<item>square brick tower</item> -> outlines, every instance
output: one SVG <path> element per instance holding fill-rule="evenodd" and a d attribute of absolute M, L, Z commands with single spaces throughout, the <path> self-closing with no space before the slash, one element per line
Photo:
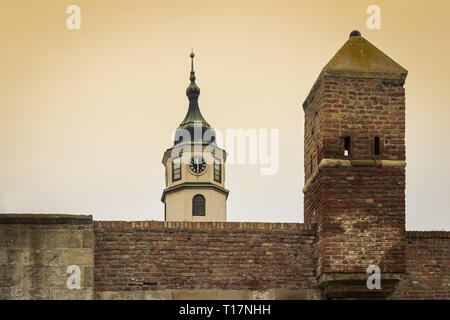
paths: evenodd
<path fill-rule="evenodd" d="M 305 114 L 304 159 L 305 180 L 304 193 L 304 222 L 317 224 L 318 235 L 317 256 L 317 276 L 327 298 L 384 298 L 390 295 L 405 269 L 405 99 L 404 84 L 407 71 L 361 36 L 358 31 L 353 31 L 346 42 L 321 72 L 303 105 Z M 370 265 L 379 266 L 381 273 L 381 289 L 368 290 L 366 283 L 370 275 L 367 270 Z"/>

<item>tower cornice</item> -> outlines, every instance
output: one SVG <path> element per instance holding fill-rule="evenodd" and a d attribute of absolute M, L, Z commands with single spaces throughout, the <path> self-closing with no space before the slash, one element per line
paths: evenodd
<path fill-rule="evenodd" d="M 214 183 L 208 182 L 184 182 L 165 189 L 164 189 L 161 197 L 161 201 L 164 202 L 165 200 L 165 196 L 169 193 L 170 193 L 185 189 L 213 189 L 223 194 L 224 194 L 227 198 L 230 191 Z"/>

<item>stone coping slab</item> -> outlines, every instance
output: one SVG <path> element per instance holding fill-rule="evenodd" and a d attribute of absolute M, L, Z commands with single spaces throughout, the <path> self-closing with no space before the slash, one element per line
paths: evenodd
<path fill-rule="evenodd" d="M 0 224 L 70 224 L 74 225 L 87 224 L 92 224 L 93 220 L 92 215 L 81 215 L 59 214 L 0 214 Z"/>

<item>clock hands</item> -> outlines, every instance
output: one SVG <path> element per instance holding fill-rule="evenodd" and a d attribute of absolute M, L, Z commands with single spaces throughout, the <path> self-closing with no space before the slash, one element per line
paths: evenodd
<path fill-rule="evenodd" d="M 201 156 L 193 156 L 191 160 L 191 166 L 190 164 L 191 171 L 197 174 L 198 174 L 204 171 L 205 167 L 206 167 L 205 162 Z"/>

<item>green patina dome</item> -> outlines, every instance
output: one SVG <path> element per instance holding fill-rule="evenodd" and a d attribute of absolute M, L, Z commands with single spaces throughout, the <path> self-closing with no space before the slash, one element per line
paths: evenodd
<path fill-rule="evenodd" d="M 195 82 L 196 79 L 193 64 L 194 53 L 192 51 L 190 55 L 191 59 L 191 65 L 190 80 L 191 82 L 186 90 L 186 94 L 189 100 L 189 107 L 188 112 L 176 131 L 174 143 L 176 145 L 182 143 L 199 143 L 204 144 L 215 143 L 215 132 L 201 114 L 198 103 L 198 98 L 200 93 L 200 89 Z M 190 137 L 186 137 L 188 132 Z"/>
<path fill-rule="evenodd" d="M 200 88 L 196 85 L 195 81 L 195 77 L 194 76 L 194 81 L 191 80 L 192 81 L 186 90 L 186 95 L 190 98 L 194 96 L 196 96 L 197 99 L 200 93 Z"/>

